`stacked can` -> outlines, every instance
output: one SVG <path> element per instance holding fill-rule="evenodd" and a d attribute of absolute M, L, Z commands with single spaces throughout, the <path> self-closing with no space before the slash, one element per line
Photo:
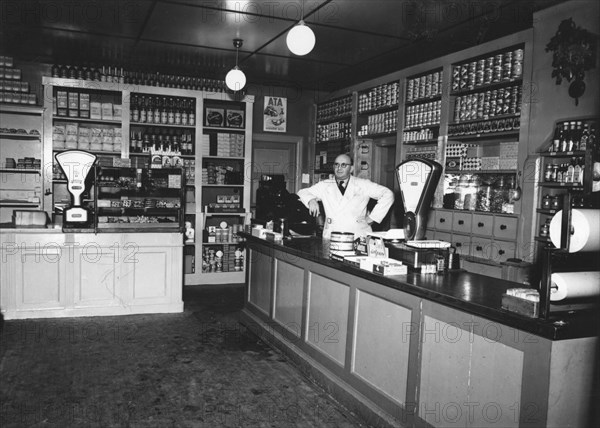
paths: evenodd
<path fill-rule="evenodd" d="M 408 79 L 407 84 L 406 102 L 410 102 L 435 97 L 440 95 L 442 89 L 441 85 L 442 77 L 442 72 L 439 71 L 418 77 Z"/>
<path fill-rule="evenodd" d="M 505 88 L 502 88 L 456 97 L 455 101 L 454 120 L 455 123 L 466 121 L 491 118 L 496 116 L 520 113 L 520 109 L 522 93 L 522 89 L 520 85 L 516 85 Z"/>
<path fill-rule="evenodd" d="M 352 106 L 352 96 L 350 95 L 341 98 L 326 102 L 317 106 L 317 120 L 325 120 L 352 113 L 351 112 Z"/>
<path fill-rule="evenodd" d="M 359 113 L 386 107 L 397 105 L 399 100 L 399 82 L 393 82 L 391 83 L 383 84 L 372 88 L 367 92 L 359 95 L 358 109 Z"/>
<path fill-rule="evenodd" d="M 441 101 L 435 101 L 413 106 L 408 106 L 406 110 L 405 127 L 415 127 L 439 124 L 441 112 Z"/>
<path fill-rule="evenodd" d="M 519 78 L 522 76 L 523 58 L 523 49 L 519 48 L 467 63 L 453 66 L 452 71 L 452 91 L 470 90 L 480 86 Z"/>

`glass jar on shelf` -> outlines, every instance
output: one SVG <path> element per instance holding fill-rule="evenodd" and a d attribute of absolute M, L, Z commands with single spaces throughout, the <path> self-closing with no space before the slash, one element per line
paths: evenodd
<path fill-rule="evenodd" d="M 505 184 L 504 176 L 500 176 L 493 182 L 491 194 L 490 211 L 493 212 L 499 213 L 503 212 L 503 207 L 508 201 L 508 189 Z"/>
<path fill-rule="evenodd" d="M 548 194 L 545 194 L 542 199 L 541 209 L 551 209 L 552 200 L 552 196 Z"/>
<path fill-rule="evenodd" d="M 491 195 L 492 188 L 488 180 L 483 180 L 481 184 L 478 189 L 477 195 L 476 210 L 484 212 L 490 212 Z"/>
<path fill-rule="evenodd" d="M 461 210 L 465 209 L 465 198 L 468 190 L 469 182 L 469 176 L 465 174 L 460 176 L 460 178 L 455 188 L 455 198 L 454 209 Z"/>

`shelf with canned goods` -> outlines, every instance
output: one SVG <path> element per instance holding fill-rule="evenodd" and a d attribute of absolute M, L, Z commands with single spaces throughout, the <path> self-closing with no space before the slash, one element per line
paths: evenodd
<path fill-rule="evenodd" d="M 440 68 L 408 77 L 406 83 L 406 96 L 405 105 L 412 105 L 429 101 L 433 101 L 441 99 L 443 84 L 443 70 Z"/>
<path fill-rule="evenodd" d="M 351 93 L 349 95 L 326 101 L 317 105 L 316 119 L 318 124 L 325 124 L 329 122 L 342 121 L 347 121 L 351 119 L 352 113 L 352 103 L 353 97 Z"/>
<path fill-rule="evenodd" d="M 517 45 L 491 52 L 453 64 L 451 72 L 451 94 L 464 93 L 475 90 L 486 89 L 493 89 L 501 86 L 506 83 L 510 84 L 516 82 L 521 82 L 523 75 L 524 47 L 523 43 Z"/>
<path fill-rule="evenodd" d="M 397 108 L 399 104 L 399 95 L 400 85 L 398 81 L 394 81 L 387 83 L 381 84 L 358 93 L 358 114 L 360 115 L 372 113 L 376 113 L 387 110 Z"/>

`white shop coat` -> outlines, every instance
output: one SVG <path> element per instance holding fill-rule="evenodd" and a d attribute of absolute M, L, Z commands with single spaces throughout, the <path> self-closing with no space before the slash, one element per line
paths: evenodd
<path fill-rule="evenodd" d="M 303 204 L 308 207 L 309 200 L 316 199 L 322 201 L 326 218 L 323 233 L 323 238 L 330 238 L 332 231 L 354 233 L 355 237 L 365 236 L 372 231 L 371 226 L 366 223 L 367 205 L 371 197 L 378 201 L 369 215 L 374 222 L 381 222 L 394 202 L 394 193 L 386 187 L 368 180 L 351 176 L 348 181 L 344 196 L 339 190 L 335 179 L 323 180 L 308 188 L 299 190 L 297 194 Z"/>

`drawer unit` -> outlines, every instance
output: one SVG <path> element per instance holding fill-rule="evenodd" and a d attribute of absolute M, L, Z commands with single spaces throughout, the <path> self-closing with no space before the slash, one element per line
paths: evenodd
<path fill-rule="evenodd" d="M 504 239 L 516 239 L 517 235 L 518 225 L 518 218 L 516 217 L 495 216 L 494 221 L 493 233 L 494 237 Z"/>
<path fill-rule="evenodd" d="M 472 221 L 472 214 L 467 212 L 463 213 L 459 212 L 453 212 L 453 224 L 452 228 L 453 232 L 466 233 L 471 233 Z"/>
<path fill-rule="evenodd" d="M 446 232 L 436 231 L 435 235 L 435 239 L 438 240 L 448 242 L 452 242 L 452 234 L 448 232 Z"/>
<path fill-rule="evenodd" d="M 452 219 L 453 215 L 451 211 L 446 211 L 436 210 L 435 221 L 435 227 L 437 230 L 448 231 L 452 231 Z"/>
<path fill-rule="evenodd" d="M 471 247 L 471 237 L 468 235 L 452 234 L 452 246 L 456 247 L 456 252 L 462 256 L 470 255 Z"/>
<path fill-rule="evenodd" d="M 491 236 L 492 234 L 494 217 L 492 215 L 474 214 L 472 216 L 472 228 L 471 230 L 473 234 L 485 236 Z"/>

